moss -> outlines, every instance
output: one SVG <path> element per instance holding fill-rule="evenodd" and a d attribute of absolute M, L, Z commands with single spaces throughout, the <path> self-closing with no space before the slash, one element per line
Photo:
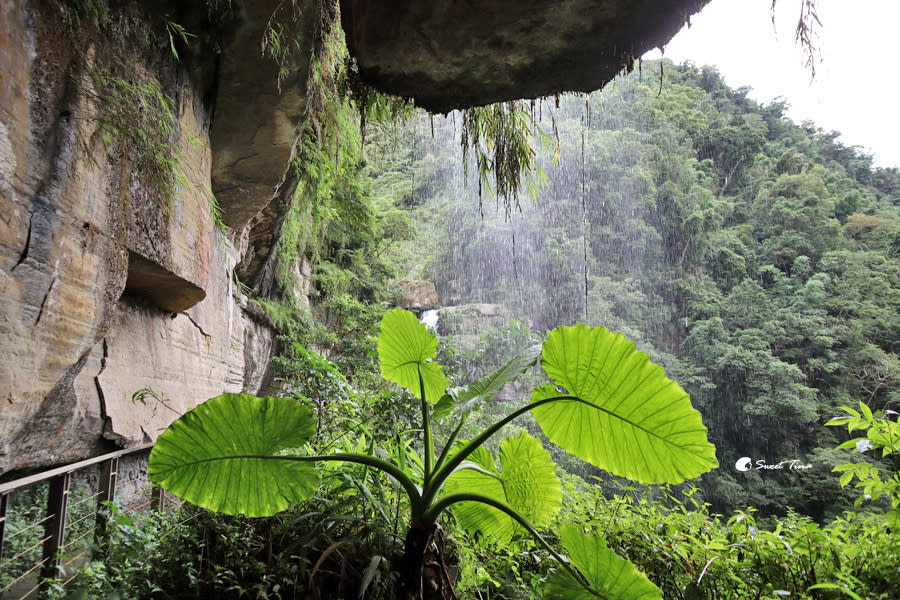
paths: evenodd
<path fill-rule="evenodd" d="M 91 124 L 96 132 L 91 140 L 79 139 L 84 156 L 90 161 L 92 144 L 96 138 L 110 157 L 125 157 L 129 169 L 157 196 L 165 210 L 171 210 L 180 189 L 204 189 L 210 203 L 210 216 L 221 232 L 226 232 L 219 207 L 206 181 L 188 181 L 191 177 L 180 141 L 197 148 L 201 141 L 182 127 L 179 118 L 178 88 L 184 69 L 179 64 L 178 47 L 187 47 L 193 35 L 182 26 L 169 19 L 165 6 L 150 15 L 133 3 L 115 4 L 105 0 L 57 0 L 53 5 L 72 47 L 90 48 L 83 56 L 77 56 L 71 68 L 71 76 L 78 94 L 90 102 L 92 108 L 80 112 L 76 117 Z M 104 44 L 94 44 L 94 39 L 104 39 Z"/>

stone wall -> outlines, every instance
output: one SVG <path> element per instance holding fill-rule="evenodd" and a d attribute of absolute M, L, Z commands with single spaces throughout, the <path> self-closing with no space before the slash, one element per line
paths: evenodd
<path fill-rule="evenodd" d="M 62 1 L 2 0 L 0 8 L 0 341 L 0 474 L 77 460 L 98 452 L 153 440 L 178 414 L 222 392 L 265 392 L 274 335 L 235 283 L 232 272 L 245 260 L 255 227 L 272 228 L 256 216 L 280 193 L 305 104 L 297 81 L 305 81 L 307 65 L 292 65 L 284 92 L 278 90 L 278 65 L 259 54 L 259 40 L 278 2 L 234 3 L 234 12 L 220 17 L 218 38 L 196 41 L 192 52 L 173 56 L 164 23 L 152 15 L 169 14 L 211 32 L 207 3 L 196 2 L 198 14 L 186 13 L 182 3 L 154 6 L 147 16 L 128 16 L 109 1 L 108 21 L 95 22 Z M 170 98 L 179 124 L 171 139 L 175 193 L 167 198 L 160 176 L 141 154 L 140 136 L 128 134 L 127 127 L 148 128 L 141 112 L 159 107 L 119 106 L 104 96 L 122 81 L 158 88 Z M 224 235 L 213 222 L 210 209 L 213 190 L 219 194 L 230 232 Z M 115 110 L 135 118 L 123 129 Z"/>

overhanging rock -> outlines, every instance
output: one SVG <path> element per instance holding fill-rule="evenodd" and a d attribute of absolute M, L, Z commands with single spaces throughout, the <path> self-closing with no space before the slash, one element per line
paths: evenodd
<path fill-rule="evenodd" d="M 351 54 L 357 59 L 362 80 L 386 92 L 415 99 L 416 105 L 437 112 L 519 98 L 534 98 L 566 91 L 591 91 L 599 89 L 646 51 L 665 44 L 710 0 L 484 0 L 476 3 L 456 0 L 341 0 L 342 20 Z"/>

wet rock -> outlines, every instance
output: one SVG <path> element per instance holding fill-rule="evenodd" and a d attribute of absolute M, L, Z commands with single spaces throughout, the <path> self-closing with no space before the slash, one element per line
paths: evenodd
<path fill-rule="evenodd" d="M 432 309 L 439 302 L 439 297 L 434 284 L 430 281 L 410 279 L 404 279 L 394 282 L 400 291 L 400 295 L 399 306 L 408 310 L 418 311 Z"/>
<path fill-rule="evenodd" d="M 509 309 L 502 304 L 467 304 L 445 307 L 438 309 L 441 325 L 441 335 L 453 335 L 455 339 L 459 339 L 463 336 L 476 336 L 495 327 L 500 327 L 508 325 L 513 316 Z"/>
<path fill-rule="evenodd" d="M 294 297 L 298 299 L 300 305 L 309 308 L 309 297 L 313 290 L 313 270 L 311 262 L 306 255 L 301 255 L 292 262 L 291 269 L 292 276 L 294 277 L 293 286 Z"/>
<path fill-rule="evenodd" d="M 486 0 L 480 2 L 388 0 L 341 0 L 342 18 L 349 48 L 358 61 L 363 80 L 392 94 L 414 98 L 417 105 L 436 112 L 512 99 L 541 97 L 564 91 L 593 91 L 600 88 L 645 51 L 666 44 L 696 12 L 710 0 Z"/>
<path fill-rule="evenodd" d="M 256 21 L 257 34 L 242 37 L 250 47 L 233 42 L 227 51 L 244 53 L 243 66 L 221 74 L 216 90 L 216 54 L 178 61 L 165 46 L 124 41 L 117 31 L 97 31 L 90 20 L 62 20 L 69 4 L 12 0 L 0 4 L 0 385 L 0 474 L 78 460 L 113 447 L 151 441 L 174 417 L 210 397 L 227 391 L 259 391 L 266 387 L 274 336 L 265 324 L 251 315 L 231 273 L 237 264 L 254 245 L 249 226 L 232 231 L 233 246 L 217 229 L 210 214 L 213 163 L 227 175 L 228 157 L 216 158 L 215 148 L 226 154 L 244 143 L 220 138 L 211 145 L 209 131 L 216 94 L 223 96 L 220 115 L 229 116 L 228 101 L 264 89 L 259 81 L 253 90 L 236 90 L 227 83 L 262 61 L 258 44 L 265 24 Z M 180 149 L 172 155 L 178 176 L 175 197 L 166 198 L 137 160 L 136 148 L 123 144 L 114 106 L 102 105 L 96 88 L 96 75 L 121 77 L 141 73 L 170 97 L 179 125 L 169 142 Z M 293 135 L 282 122 L 296 117 L 297 97 L 277 97 L 277 79 L 272 77 L 269 108 L 251 116 L 263 121 L 255 126 L 247 116 L 219 126 L 245 132 L 252 128 L 254 160 L 271 160 L 275 166 L 255 170 L 254 191 L 241 200 L 263 203 L 273 198 L 288 166 Z M 127 61 L 129 71 L 109 76 L 119 61 Z M 273 11 L 278 2 L 259 2 L 252 8 Z M 207 4 L 198 2 L 199 19 L 207 16 Z M 244 218 L 238 213 L 231 222 L 239 225 Z"/>

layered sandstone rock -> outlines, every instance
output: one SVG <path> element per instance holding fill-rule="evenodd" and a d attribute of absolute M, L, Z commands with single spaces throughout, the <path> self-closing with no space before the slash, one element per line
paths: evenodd
<path fill-rule="evenodd" d="M 180 413 L 223 391 L 263 391 L 273 344 L 272 331 L 249 311 L 232 273 L 245 259 L 252 235 L 252 221 L 279 193 L 302 119 L 303 97 L 298 86 L 278 91 L 277 65 L 259 54 L 259 40 L 278 2 L 258 2 L 227 16 L 230 29 L 220 41 L 227 53 L 177 60 L 167 45 L 154 43 L 154 12 L 128 22 L 138 33 L 127 36 L 114 6 L 108 23 L 73 18 L 73 8 L 64 3 L 11 0 L 0 3 L 0 330 L 0 473 L 75 460 L 113 446 L 149 442 Z M 128 127 L 153 127 L 139 112 L 161 108 L 151 102 L 130 113 L 143 97 L 127 91 L 109 100 L 110 90 L 125 89 L 120 82 L 145 86 L 150 97 L 158 90 L 170 98 L 178 124 L 170 139 L 176 193 L 167 198 L 157 172 L 148 171 Z M 212 191 L 219 193 L 231 234 L 220 233 L 211 217 Z M 307 65 L 293 65 L 288 82 L 305 81 Z"/>

